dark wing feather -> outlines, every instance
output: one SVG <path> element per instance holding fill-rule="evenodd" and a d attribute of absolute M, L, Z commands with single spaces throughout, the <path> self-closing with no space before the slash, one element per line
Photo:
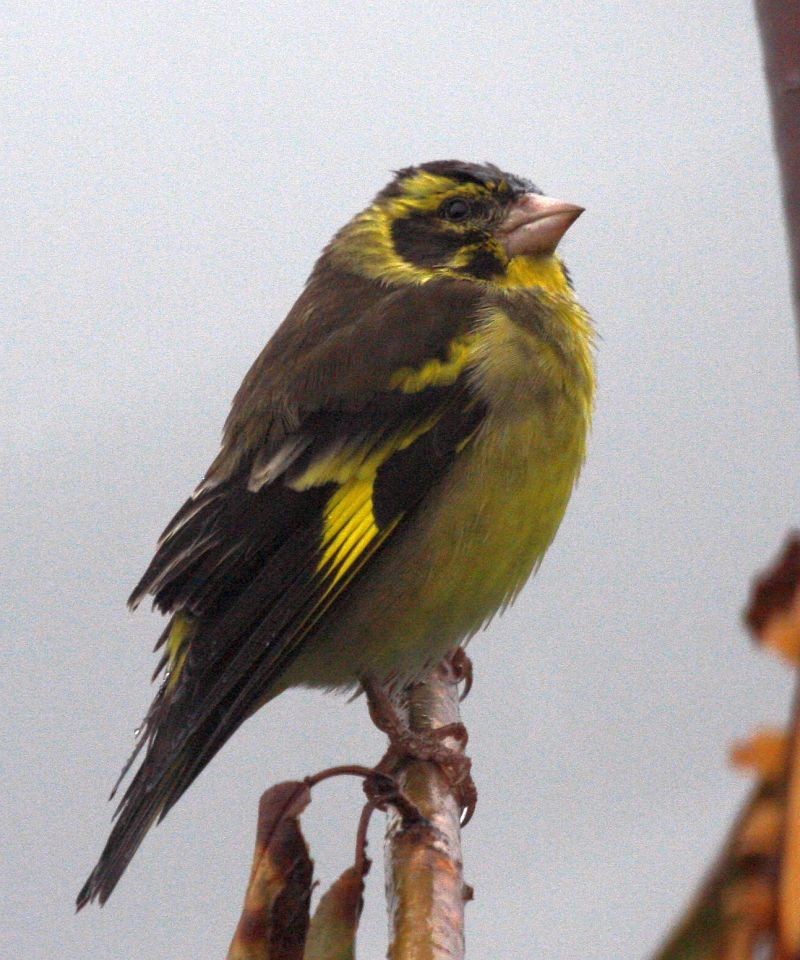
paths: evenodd
<path fill-rule="evenodd" d="M 256 492 L 247 489 L 249 471 L 246 465 L 234 477 L 188 501 L 162 535 L 156 555 L 130 597 L 129 603 L 135 607 L 147 593 L 153 595 L 155 606 L 166 613 L 184 610 L 200 617 L 217 615 L 250 581 L 267 560 L 277 552 L 286 539 L 318 517 L 325 492 L 317 490 L 313 496 L 300 493 L 281 483 Z"/>
<path fill-rule="evenodd" d="M 409 302 L 391 292 L 385 311 L 387 340 L 382 349 L 376 334 L 379 319 L 366 312 L 362 344 L 346 327 L 329 332 L 330 356 L 319 350 L 309 365 L 309 344 L 300 358 L 293 357 L 289 334 L 281 328 L 286 356 L 275 386 L 263 357 L 257 362 L 266 391 L 274 390 L 270 405 L 255 397 L 251 371 L 236 400 L 222 453 L 196 494 L 181 509 L 162 535 L 157 553 L 130 599 L 135 606 L 148 592 L 161 610 L 190 621 L 180 663 L 161 687 L 148 714 L 141 743 L 146 744 L 146 754 L 118 807 L 117 820 L 99 862 L 78 897 L 79 907 L 93 898 L 107 899 L 151 824 L 163 817 L 225 741 L 268 695 L 270 689 L 298 654 L 307 635 L 397 529 L 406 522 L 480 424 L 484 413 L 464 380 L 407 394 L 388 387 L 392 371 L 446 355 L 448 342 L 469 327 L 476 312 L 456 313 L 467 306 L 462 283 L 454 282 L 453 301 L 443 296 L 445 316 L 435 343 L 433 318 L 420 319 L 421 335 L 402 353 L 396 318 L 413 326 L 422 306 L 411 289 Z M 323 475 L 306 485 L 302 479 L 334 458 L 387 448 L 389 452 L 377 469 L 372 490 L 377 534 L 342 578 L 334 581 L 319 566 L 326 506 L 339 486 Z M 352 350 L 363 351 L 366 341 L 378 354 L 367 354 L 369 371 L 357 376 L 348 366 Z M 253 489 L 253 472 L 278 456 L 276 474 Z M 285 367 L 295 367 L 295 380 L 287 383 Z M 410 442 L 399 447 L 391 442 L 406 434 Z"/>
<path fill-rule="evenodd" d="M 245 684 L 249 669 L 265 651 L 258 649 L 253 637 L 254 624 L 273 637 L 289 637 L 293 620 L 304 617 L 318 586 L 308 574 L 319 544 L 312 524 L 304 530 L 284 543 L 274 554 L 272 569 L 263 571 L 217 622 L 202 626 L 193 643 L 178 682 L 172 690 L 167 679 L 161 686 L 146 719 L 141 742 L 146 744 L 146 754 L 118 805 L 115 824 L 98 863 L 77 898 L 78 908 L 96 897 L 103 904 L 110 895 L 150 826 L 164 816 L 243 718 L 222 727 L 221 720 L 237 696 L 237 683 L 218 679 L 212 681 L 214 665 L 225 666 L 227 679 L 235 673 L 239 685 Z M 236 643 L 245 637 L 249 642 L 237 648 Z M 215 692 L 203 690 L 211 684 Z"/>

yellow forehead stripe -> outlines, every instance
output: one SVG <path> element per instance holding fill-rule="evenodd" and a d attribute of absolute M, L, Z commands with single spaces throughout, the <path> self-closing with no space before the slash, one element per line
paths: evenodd
<path fill-rule="evenodd" d="M 401 182 L 401 194 L 384 199 L 368 208 L 353 220 L 345 234 L 346 239 L 332 249 L 333 256 L 341 256 L 346 265 L 355 265 L 360 272 L 372 278 L 386 282 L 422 284 L 438 277 L 449 276 L 456 279 L 462 276 L 458 270 L 460 263 L 434 268 L 417 266 L 401 258 L 395 250 L 392 235 L 392 223 L 416 213 L 433 213 L 448 196 L 478 196 L 486 193 L 486 187 L 474 182 L 463 182 L 425 171 L 419 171 Z"/>
<path fill-rule="evenodd" d="M 402 195 L 413 197 L 423 197 L 449 190 L 456 186 L 457 182 L 447 177 L 426 171 L 418 171 L 417 173 L 402 180 Z"/>
<path fill-rule="evenodd" d="M 479 196 L 487 192 L 487 186 L 470 181 L 463 182 L 424 171 L 420 172 L 402 181 L 402 192 L 399 196 L 390 198 L 388 206 L 399 214 L 410 209 L 427 211 L 436 209 L 448 195 L 469 196 Z"/>

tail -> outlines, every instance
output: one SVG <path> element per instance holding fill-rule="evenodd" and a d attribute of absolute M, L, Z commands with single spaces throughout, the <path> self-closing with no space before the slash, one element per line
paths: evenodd
<path fill-rule="evenodd" d="M 224 724 L 216 712 L 193 730 L 186 730 L 182 724 L 183 710 L 170 700 L 166 681 L 159 691 L 144 722 L 142 735 L 133 754 L 126 764 L 112 793 L 112 798 L 142 747 L 146 746 L 145 756 L 124 794 L 115 813 L 116 820 L 99 860 L 76 898 L 77 910 L 97 899 L 101 905 L 107 901 L 151 826 L 161 821 L 245 718 L 246 714 L 239 714 Z"/>
<path fill-rule="evenodd" d="M 151 826 L 162 819 L 168 810 L 183 792 L 181 788 L 182 766 L 180 762 L 166 769 L 159 769 L 151 749 L 130 784 L 116 812 L 117 819 L 97 864 L 76 898 L 76 910 L 97 899 L 102 906 L 108 899 Z"/>
<path fill-rule="evenodd" d="M 262 690 L 270 687 L 269 682 L 252 684 L 254 677 L 258 681 L 258 670 L 252 670 L 237 678 L 219 698 L 212 696 L 210 708 L 198 718 L 189 715 L 196 691 L 193 682 L 173 688 L 168 678 L 163 682 L 143 723 L 141 736 L 112 793 L 112 798 L 141 750 L 145 748 L 145 756 L 127 788 L 114 815 L 116 820 L 99 860 L 76 898 L 77 910 L 96 899 L 102 905 L 107 901 L 151 826 L 161 821 L 243 721 L 266 701 Z M 255 642 L 254 648 L 259 652 L 263 645 Z"/>
<path fill-rule="evenodd" d="M 188 734 L 167 724 L 142 738 L 147 744 L 146 754 L 127 789 L 115 813 L 116 820 L 99 860 L 76 898 L 77 911 L 95 899 L 102 905 L 107 901 L 151 826 L 161 821 L 246 717 L 253 712 L 253 708 L 237 712 L 228 718 L 214 713 L 194 731 Z M 157 698 L 146 721 L 156 725 L 159 704 Z M 141 746 L 141 742 L 123 770 L 120 779 L 124 777 Z"/>

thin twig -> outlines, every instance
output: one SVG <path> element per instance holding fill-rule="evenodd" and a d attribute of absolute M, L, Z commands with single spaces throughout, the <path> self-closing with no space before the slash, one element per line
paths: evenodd
<path fill-rule="evenodd" d="M 368 873 L 371 866 L 371 861 L 367 855 L 367 850 L 368 830 L 371 818 L 376 808 L 374 801 L 368 800 L 363 806 L 357 830 L 355 849 L 354 869 L 363 877 Z"/>

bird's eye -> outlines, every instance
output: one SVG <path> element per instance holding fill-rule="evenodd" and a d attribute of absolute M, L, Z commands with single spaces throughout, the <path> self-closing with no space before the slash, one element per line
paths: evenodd
<path fill-rule="evenodd" d="M 469 215 L 471 210 L 469 202 L 462 198 L 456 197 L 446 200 L 441 206 L 440 211 L 443 217 L 450 221 L 455 222 L 464 221 Z"/>

